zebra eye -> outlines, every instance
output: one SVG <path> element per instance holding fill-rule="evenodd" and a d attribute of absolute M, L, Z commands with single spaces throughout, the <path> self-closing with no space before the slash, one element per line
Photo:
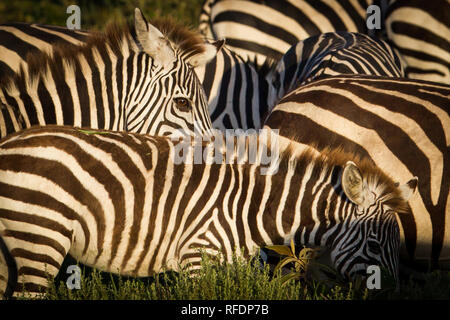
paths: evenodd
<path fill-rule="evenodd" d="M 174 98 L 175 103 L 177 108 L 182 111 L 187 112 L 191 110 L 190 105 L 190 104 L 189 100 L 185 98 L 180 97 L 178 98 Z"/>
<path fill-rule="evenodd" d="M 370 251 L 375 254 L 379 255 L 381 253 L 381 249 L 380 245 L 377 241 L 373 240 L 368 240 L 367 243 L 367 245 Z"/>

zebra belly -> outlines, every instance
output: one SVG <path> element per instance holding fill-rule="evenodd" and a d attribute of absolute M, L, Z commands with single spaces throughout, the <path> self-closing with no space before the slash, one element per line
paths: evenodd
<path fill-rule="evenodd" d="M 79 229 L 74 235 L 71 247 L 69 253 L 72 257 L 81 263 L 104 272 L 110 272 L 126 276 L 144 277 L 151 276 L 167 268 L 173 270 L 177 270 L 178 262 L 177 258 L 173 256 L 167 256 L 163 254 L 158 254 L 158 250 L 148 250 L 149 244 L 145 242 L 145 236 L 135 244 L 131 244 L 127 249 L 131 254 L 124 254 L 124 252 L 118 252 L 113 249 L 111 238 L 104 241 L 102 248 L 97 245 L 97 241 L 90 241 L 86 250 L 84 237 Z M 161 248 L 161 240 L 154 245 Z M 149 245 L 152 246 L 152 241 Z"/>

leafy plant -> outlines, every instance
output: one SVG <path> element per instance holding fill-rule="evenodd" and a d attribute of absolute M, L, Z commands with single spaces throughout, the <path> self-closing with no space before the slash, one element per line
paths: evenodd
<path fill-rule="evenodd" d="M 295 245 L 292 238 L 289 246 L 285 245 L 278 245 L 266 246 L 267 249 L 274 251 L 280 255 L 285 256 L 276 266 L 273 273 L 281 272 L 282 269 L 289 264 L 293 263 L 293 271 L 286 274 L 282 276 L 281 281 L 285 285 L 288 281 L 304 279 L 306 275 L 309 265 L 311 261 L 315 257 L 316 253 L 316 249 L 308 248 L 305 247 L 301 249 L 297 256 L 296 254 Z"/>

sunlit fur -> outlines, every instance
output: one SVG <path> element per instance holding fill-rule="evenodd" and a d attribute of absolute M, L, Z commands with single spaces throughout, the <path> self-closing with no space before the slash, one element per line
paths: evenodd
<path fill-rule="evenodd" d="M 27 290 L 34 292 L 47 285 L 47 274 L 56 275 L 67 252 L 81 262 L 99 269 L 126 275 L 145 276 L 161 271 L 165 267 L 176 270 L 181 266 L 191 264 L 191 269 L 200 268 L 200 247 L 213 256 L 220 252 L 227 261 L 242 247 L 245 255 L 253 254 L 260 247 L 273 244 L 288 244 L 292 238 L 297 244 L 326 247 L 332 250 L 332 264 L 343 274 L 352 277 L 370 264 L 379 264 L 397 275 L 399 238 L 395 212 L 407 211 L 407 206 L 395 183 L 369 162 L 338 150 L 325 150 L 321 153 L 291 145 L 286 148 L 270 139 L 269 148 L 280 155 L 274 159 L 279 168 L 270 175 L 262 175 L 261 169 L 266 166 L 259 157 L 254 161 L 230 161 L 175 164 L 175 152 L 181 143 L 162 137 L 120 132 L 84 131 L 70 127 L 47 126 L 29 129 L 12 135 L 0 142 L 0 222 L 3 226 L 2 237 L 17 266 L 19 283 L 24 283 Z M 347 199 L 341 186 L 342 169 L 348 160 L 354 161 L 360 169 L 368 191 L 374 194 L 373 204 L 365 211 Z M 200 151 L 210 155 L 215 145 L 206 142 L 188 147 L 185 155 L 192 154 L 200 146 Z M 248 136 L 247 145 L 254 139 L 261 145 L 268 145 L 258 136 Z M 7 273 L 0 276 L 0 288 L 4 293 L 6 285 Z M 229 159 L 237 159 L 236 151 L 230 151 Z M 374 241 L 380 245 L 373 253 Z"/>
<path fill-rule="evenodd" d="M 354 75 L 341 75 L 319 80 L 300 86 L 281 100 L 270 113 L 265 121 L 265 125 L 273 129 L 279 129 L 280 135 L 304 145 L 315 145 L 320 149 L 326 147 L 340 147 L 366 158 L 371 159 L 375 165 L 392 176 L 395 181 L 403 184 L 414 176 L 418 176 L 418 191 L 409 201 L 413 215 L 401 215 L 402 247 L 402 264 L 421 270 L 438 269 L 450 270 L 450 154 L 448 150 L 450 143 L 450 86 L 439 83 L 401 78 Z"/>
<path fill-rule="evenodd" d="M 35 52 L 28 55 L 26 62 L 15 75 L 4 78 L 0 98 L 1 102 L 17 110 L 23 119 L 3 119 L 3 123 L 15 121 L 21 123 L 20 127 L 29 127 L 36 124 L 62 124 L 163 135 L 170 134 L 181 129 L 188 133 L 204 133 L 210 129 L 211 125 L 206 98 L 201 85 L 187 59 L 196 54 L 203 53 L 205 49 L 202 38 L 185 27 L 168 20 L 151 21 L 166 36 L 175 52 L 175 60 L 169 69 L 155 64 L 154 59 L 140 49 L 139 44 L 133 36 L 135 30 L 127 25 L 110 24 L 104 33 L 94 32 L 83 46 L 56 44 L 52 52 Z M 179 110 L 173 100 L 180 97 L 186 98 L 190 103 L 190 111 Z M 0 126 L 0 135 L 4 136 L 18 128 Z"/>

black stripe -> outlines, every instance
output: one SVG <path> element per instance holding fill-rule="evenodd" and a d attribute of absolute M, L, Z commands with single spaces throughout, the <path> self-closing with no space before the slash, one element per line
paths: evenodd
<path fill-rule="evenodd" d="M 50 63 L 51 72 L 58 96 L 60 100 L 63 112 L 63 120 L 64 124 L 69 125 L 74 125 L 74 109 L 73 98 L 70 89 L 65 80 L 66 71 L 64 67 L 64 58 L 59 55 L 55 55 L 54 59 L 56 63 Z M 43 105 L 44 114 L 50 111 L 48 105 Z M 49 124 L 57 124 L 54 122 L 52 123 L 46 123 Z"/>
<path fill-rule="evenodd" d="M 38 244 L 52 247 L 54 249 L 64 258 L 66 255 L 66 250 L 60 243 L 53 239 L 43 235 L 35 234 L 29 232 L 25 232 L 13 230 L 5 230 L 2 236 L 6 238 L 10 237 L 14 239 L 17 239 L 32 243 L 35 245 Z M 16 255 L 12 249 L 11 253 L 14 257 Z"/>
<path fill-rule="evenodd" d="M 25 59 L 29 53 L 34 52 L 38 52 L 39 50 L 37 47 L 24 41 L 8 31 L 1 29 L 2 25 L 0 25 L 0 33 L 1 45 L 6 48 L 17 53 L 22 59 Z M 3 26 L 8 26 L 7 24 Z"/>
<path fill-rule="evenodd" d="M 37 92 L 39 100 L 42 106 L 45 124 L 56 124 L 56 109 L 51 96 L 47 89 L 43 84 L 43 82 L 39 82 Z"/>
<path fill-rule="evenodd" d="M 92 51 L 87 51 L 84 55 L 87 62 L 91 70 L 91 77 L 94 95 L 95 97 L 90 97 L 90 101 L 93 101 L 93 98 L 95 99 L 95 104 L 91 107 L 95 107 L 97 112 L 98 126 L 99 128 L 112 129 L 110 128 L 105 128 L 105 115 L 104 108 L 110 107 L 103 104 L 107 104 L 107 101 L 103 101 L 102 91 L 102 84 L 98 67 L 96 62 L 93 56 Z M 83 70 L 79 70 L 78 72 L 83 72 Z"/>
<path fill-rule="evenodd" d="M 228 45 L 232 47 L 240 48 L 244 48 L 246 50 L 255 52 L 266 56 L 277 61 L 281 59 L 283 54 L 278 51 L 264 45 L 255 42 L 237 39 L 230 37 L 226 39 Z"/>

